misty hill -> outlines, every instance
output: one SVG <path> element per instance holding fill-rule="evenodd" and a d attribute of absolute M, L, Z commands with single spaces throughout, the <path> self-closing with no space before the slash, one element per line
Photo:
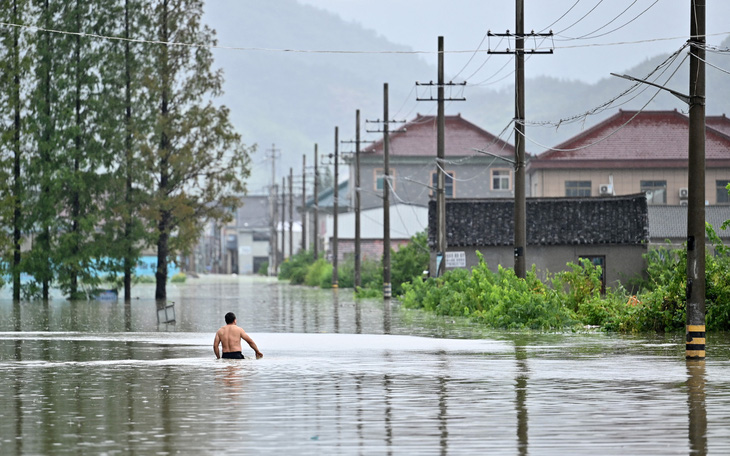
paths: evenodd
<path fill-rule="evenodd" d="M 266 152 L 274 142 L 282 157 L 277 167 L 278 181 L 293 168 L 296 174 L 301 172 L 302 154 L 306 154 L 310 165 L 314 142 L 319 143 L 320 154 L 327 154 L 333 151 L 335 125 L 340 126 L 340 140 L 354 139 L 355 109 L 361 109 L 362 129 L 379 129 L 377 124 L 364 124 L 364 119 L 381 119 L 383 114 L 383 82 L 389 82 L 390 118 L 411 119 L 418 113 L 434 113 L 434 102 L 422 102 L 413 110 L 415 97 L 414 82 L 435 80 L 436 69 L 414 54 L 359 54 L 258 51 L 215 50 L 216 64 L 225 70 L 225 94 L 220 101 L 231 109 L 231 118 L 247 144 L 257 143 L 260 147 L 254 158 L 255 169 L 249 187 L 250 192 L 260 192 L 270 179 L 270 164 L 265 160 Z M 405 47 L 391 43 L 375 32 L 325 11 L 290 0 L 260 1 L 214 0 L 206 4 L 206 22 L 217 31 L 221 45 L 251 48 L 312 50 L 409 51 Z M 526 111 L 528 121 L 557 120 L 585 112 L 606 102 L 629 87 L 631 82 L 609 75 L 595 84 L 546 77 L 530 78 L 527 64 Z M 495 134 L 499 133 L 514 115 L 514 88 L 495 90 L 467 86 L 464 94 L 468 100 L 448 106 L 447 113 L 461 113 L 471 121 Z M 527 126 L 528 152 L 539 153 L 546 146 L 553 146 L 614 113 L 619 109 L 640 109 L 656 93 L 656 89 L 648 87 L 633 99 L 626 97 L 602 114 L 590 116 L 584 121 L 559 126 Z M 707 67 L 707 114 L 711 115 L 726 112 L 730 102 L 729 78 L 725 73 Z M 668 57 L 664 55 L 652 58 L 633 68 L 621 68 L 618 63 L 615 71 L 642 78 Z M 686 104 L 663 91 L 645 109 L 677 109 L 687 112 Z M 686 61 L 668 85 L 681 93 L 688 92 L 688 65 Z M 712 54 L 708 52 L 708 60 L 721 67 L 727 67 Z M 673 69 L 657 81 L 662 83 Z M 723 45 L 730 46 L 730 37 Z M 344 145 L 341 150 L 352 150 Z"/>

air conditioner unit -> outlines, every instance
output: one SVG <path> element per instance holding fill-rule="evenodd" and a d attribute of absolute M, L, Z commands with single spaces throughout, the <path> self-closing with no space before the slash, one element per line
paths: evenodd
<path fill-rule="evenodd" d="M 613 190 L 613 185 L 611 184 L 601 184 L 599 187 L 599 191 L 600 195 L 613 195 L 614 191 Z"/>
<path fill-rule="evenodd" d="M 685 187 L 679 189 L 679 195 L 680 199 L 687 199 L 689 194 L 688 190 L 689 189 Z"/>
<path fill-rule="evenodd" d="M 684 206 L 684 207 L 688 206 L 688 201 L 686 200 L 681 200 L 680 202 L 680 206 Z"/>

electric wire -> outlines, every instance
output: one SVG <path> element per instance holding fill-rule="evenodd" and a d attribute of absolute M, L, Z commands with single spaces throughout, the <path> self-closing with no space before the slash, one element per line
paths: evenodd
<path fill-rule="evenodd" d="M 635 96 L 625 101 L 621 105 L 625 104 L 634 99 L 649 88 L 636 81 L 627 89 L 612 98 L 589 110 L 582 113 L 562 118 L 557 121 L 524 121 L 524 125 L 539 126 L 553 126 L 558 128 L 562 125 L 583 121 L 589 116 L 598 114 L 610 108 L 616 108 L 615 102 L 634 91 L 639 87 L 644 87 Z M 671 66 L 676 60 L 684 49 L 689 46 L 685 43 L 681 48 L 676 51 L 651 71 L 645 78 L 646 80 L 659 70 L 664 69 L 656 76 L 655 80 L 662 76 Z"/>
<path fill-rule="evenodd" d="M 452 79 L 456 79 L 466 68 L 471 62 L 481 48 L 482 45 L 487 38 L 490 31 L 486 31 L 479 44 L 463 67 L 452 77 Z"/>
<path fill-rule="evenodd" d="M 574 4 L 557 19 L 553 22 L 539 31 L 542 33 L 550 29 L 557 23 L 561 20 L 568 14 L 579 4 L 581 0 L 577 0 Z"/>
<path fill-rule="evenodd" d="M 581 39 L 592 39 L 602 37 L 608 35 L 617 31 L 627 26 L 635 21 L 648 11 L 660 1 L 656 0 L 644 10 L 639 14 L 632 19 L 620 26 L 608 31 L 601 34 L 594 35 L 594 33 L 604 28 L 609 25 L 616 20 L 635 4 L 639 0 L 635 0 L 634 2 L 621 13 L 603 26 L 587 34 L 580 37 L 565 37 L 556 39 L 556 41 L 569 41 Z"/>
<path fill-rule="evenodd" d="M 523 133 L 520 134 L 528 141 L 547 150 L 565 152 L 571 152 L 586 149 L 602 142 L 608 139 L 620 131 L 633 121 L 637 116 L 643 112 L 646 108 L 662 90 L 659 87 L 652 97 L 635 113 L 624 123 L 610 133 L 594 142 L 575 148 L 560 148 L 550 147 L 535 141 Z M 681 67 L 681 63 L 674 72 L 669 77 L 665 83 L 669 82 L 676 73 L 676 71 Z"/>
<path fill-rule="evenodd" d="M 359 50 L 313 49 L 281 48 L 226 46 L 214 44 L 188 43 L 169 41 L 130 38 L 81 32 L 76 32 L 45 28 L 37 26 L 0 22 L 0 26 L 20 28 L 34 31 L 61 34 L 106 40 L 127 41 L 136 43 L 194 47 L 247 52 L 271 52 L 317 54 L 359 54 L 408 55 L 419 54 L 428 55 L 438 54 L 438 51 L 403 50 L 375 50 L 371 51 Z M 539 48 L 535 50 L 558 49 L 567 49 L 597 47 L 629 45 L 681 39 L 686 39 L 686 36 L 673 36 L 630 41 L 624 41 L 604 43 L 591 43 L 562 46 L 556 46 L 548 48 Z M 457 50 L 443 51 L 444 54 L 456 54 L 482 52 L 489 52 L 483 49 L 471 50 Z M 730 35 L 730 31 L 702 35 L 706 38 L 724 35 Z"/>

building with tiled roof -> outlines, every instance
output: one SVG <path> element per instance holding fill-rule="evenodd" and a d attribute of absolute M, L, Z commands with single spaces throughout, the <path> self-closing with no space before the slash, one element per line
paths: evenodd
<path fill-rule="evenodd" d="M 677 111 L 626 111 L 620 110 L 617 114 L 530 160 L 527 168 L 529 195 L 541 197 L 575 196 L 622 195 L 641 192 L 646 194 L 650 205 L 685 205 L 688 192 L 688 162 L 689 120 L 687 116 Z M 709 205 L 730 203 L 726 188 L 730 179 L 730 122 L 723 116 L 708 116 L 706 132 L 706 199 Z"/>
<path fill-rule="evenodd" d="M 710 127 L 725 134 L 726 135 L 730 136 L 730 119 L 724 114 L 718 116 L 706 116 L 706 126 Z"/>
<path fill-rule="evenodd" d="M 648 209 L 650 243 L 656 246 L 668 245 L 672 248 L 681 248 L 687 237 L 687 208 L 680 206 L 672 206 L 652 205 Z M 723 230 L 722 226 L 725 221 L 730 220 L 730 205 L 705 206 L 705 214 L 706 222 L 710 224 L 726 246 L 730 244 L 730 228 Z"/>
<path fill-rule="evenodd" d="M 647 201 L 643 194 L 608 196 L 592 198 L 528 198 L 526 205 L 527 235 L 526 264 L 535 266 L 543 275 L 566 270 L 566 263 L 578 263 L 582 257 L 602 266 L 604 273 L 604 285 L 613 285 L 619 281 L 623 282 L 642 273 L 645 265 L 643 258 L 649 239 L 649 221 L 647 213 Z M 446 201 L 447 233 L 447 256 L 456 254 L 464 259 L 464 267 L 474 266 L 478 262 L 476 251 L 480 252 L 491 269 L 496 270 L 499 265 L 509 268 L 514 267 L 514 201 L 510 199 L 466 199 Z M 435 265 L 436 224 L 436 204 L 432 201 L 429 206 L 429 241 L 432 251 L 432 269 Z"/>
<path fill-rule="evenodd" d="M 513 169 L 514 147 L 496 136 L 476 126 L 459 115 L 445 116 L 445 162 L 443 166 L 447 173 L 446 198 L 504 197 L 513 198 Z M 390 201 L 426 206 L 432 195 L 436 180 L 437 130 L 437 117 L 419 115 L 404 125 L 396 124 L 391 125 L 389 156 L 390 171 L 393 193 Z M 362 150 L 360 159 L 361 207 L 365 209 L 382 206 L 383 177 L 384 163 L 382 134 L 380 139 Z M 355 174 L 355 163 L 351 156 L 350 167 L 350 180 Z M 478 152 L 473 149 L 484 150 L 487 154 Z M 354 200 L 352 190 L 349 197 Z"/>

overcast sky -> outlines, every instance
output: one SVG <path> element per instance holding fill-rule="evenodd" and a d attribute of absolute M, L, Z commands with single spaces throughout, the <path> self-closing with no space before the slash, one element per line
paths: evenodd
<path fill-rule="evenodd" d="M 525 16 L 525 30 L 538 32 L 554 30 L 554 40 L 542 43 L 541 47 L 555 45 L 554 55 L 534 55 L 526 64 L 527 77 L 541 75 L 595 82 L 613 72 L 620 72 L 658 54 L 674 52 L 685 42 L 689 34 L 690 0 L 524 0 Z M 419 51 L 436 51 L 438 35 L 444 36 L 446 52 L 476 50 L 488 30 L 501 34 L 515 28 L 515 0 L 455 0 L 448 2 L 441 0 L 298 0 L 302 3 L 322 8 L 339 15 L 347 21 L 355 21 L 395 42 Z M 511 77 L 497 83 L 501 76 L 492 77 L 508 56 L 495 55 L 479 70 L 488 57 L 487 53 L 456 53 L 445 56 L 446 74 L 453 76 L 457 74 L 473 83 L 497 86 L 513 83 Z M 730 0 L 707 0 L 707 31 L 709 44 L 718 44 L 730 35 Z M 482 43 L 482 48 L 497 48 L 498 38 Z M 437 56 L 429 54 L 423 57 L 435 65 Z M 610 44 L 645 40 L 655 40 L 646 43 Z M 473 61 L 464 67 L 471 56 Z M 502 42 L 499 49 L 507 45 Z"/>

